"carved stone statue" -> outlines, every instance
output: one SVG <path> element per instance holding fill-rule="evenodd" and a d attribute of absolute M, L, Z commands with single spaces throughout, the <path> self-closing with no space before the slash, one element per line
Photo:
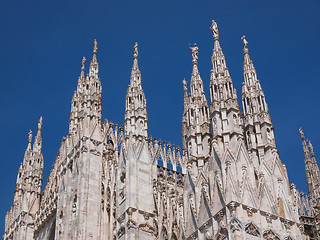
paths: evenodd
<path fill-rule="evenodd" d="M 138 58 L 138 43 L 136 42 L 134 46 L 134 58 Z"/>
<path fill-rule="evenodd" d="M 42 128 L 42 118 L 41 116 L 38 122 L 38 130 L 41 130 Z"/>
<path fill-rule="evenodd" d="M 187 93 L 187 83 L 185 79 L 184 78 L 183 83 L 184 92 Z"/>
<path fill-rule="evenodd" d="M 33 142 L 32 141 L 32 131 L 30 130 L 29 129 L 28 138 L 29 143 Z"/>
<path fill-rule="evenodd" d="M 212 24 L 210 28 L 210 29 L 213 33 L 213 36 L 215 40 L 218 40 L 219 38 L 219 33 L 217 23 L 213 20 L 212 19 Z"/>
<path fill-rule="evenodd" d="M 198 62 L 198 48 L 196 43 L 194 43 L 194 47 L 190 47 L 190 43 L 189 46 L 189 48 L 192 52 L 192 58 L 193 58 L 192 62 L 193 64 L 197 64 Z"/>
<path fill-rule="evenodd" d="M 245 34 L 244 36 L 242 36 L 241 40 L 243 41 L 244 47 L 245 48 L 247 48 L 248 43 L 246 39 L 246 38 Z"/>
<path fill-rule="evenodd" d="M 97 42 L 98 41 L 94 40 L 94 52 L 97 52 Z"/>

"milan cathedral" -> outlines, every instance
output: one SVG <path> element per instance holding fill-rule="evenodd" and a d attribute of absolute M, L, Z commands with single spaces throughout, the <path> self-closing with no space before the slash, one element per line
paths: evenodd
<path fill-rule="evenodd" d="M 305 159 L 305 168 L 309 193 L 299 192 L 294 184 L 290 184 L 285 164 L 281 162 L 275 141 L 274 130 L 265 96 L 250 55 L 246 38 L 242 37 L 244 47 L 243 78 L 241 99 L 242 107 L 240 112 L 239 103 L 220 43 L 217 23 L 212 21 L 213 44 L 212 65 L 209 90 L 210 102 L 206 99 L 203 83 L 198 67 L 198 45 L 189 46 L 192 54 L 192 72 L 189 87 L 183 79 L 184 99 L 184 111 L 182 117 L 182 148 L 149 136 L 146 99 L 142 86 L 142 77 L 138 64 L 138 43 L 134 45 L 133 65 L 125 102 L 124 124 L 120 126 L 102 118 L 102 89 L 97 58 L 97 42 L 95 41 L 89 73 L 85 75 L 85 58 L 83 58 L 79 79 L 72 100 L 68 135 L 63 139 L 45 187 L 42 176 L 44 161 L 42 153 L 42 117 L 38 123 L 38 130 L 34 140 L 30 130 L 26 151 L 18 172 L 13 203 L 5 218 L 4 240 L 55 239 L 99 239 L 126 240 L 137 239 L 146 240 L 211 239 L 220 240 L 225 239 L 240 240 L 244 239 L 291 240 L 320 239 L 320 173 L 311 142 L 306 140 L 301 128 L 300 132 Z"/>

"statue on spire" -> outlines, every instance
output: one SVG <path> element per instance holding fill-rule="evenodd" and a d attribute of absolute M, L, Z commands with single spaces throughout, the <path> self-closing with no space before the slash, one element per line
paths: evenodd
<path fill-rule="evenodd" d="M 186 95 L 187 91 L 187 83 L 185 79 L 183 79 L 183 84 L 184 92 Z"/>
<path fill-rule="evenodd" d="M 189 48 L 192 52 L 192 56 L 193 60 L 192 61 L 193 65 L 197 65 L 198 61 L 198 48 L 196 43 L 194 43 L 194 47 L 190 47 L 190 43 L 189 46 Z"/>
<path fill-rule="evenodd" d="M 299 132 L 301 136 L 301 138 L 304 138 L 304 134 L 301 127 L 299 128 Z"/>
<path fill-rule="evenodd" d="M 87 58 L 83 57 L 82 62 L 81 73 L 80 78 L 83 79 L 84 77 L 85 63 L 86 59 Z"/>
<path fill-rule="evenodd" d="M 246 39 L 246 37 L 244 34 L 241 38 L 242 41 L 244 45 L 245 50 L 247 47 L 248 43 Z"/>
<path fill-rule="evenodd" d="M 134 46 L 134 59 L 137 59 L 138 57 L 138 43 L 136 42 Z"/>
<path fill-rule="evenodd" d="M 28 141 L 31 145 L 32 139 L 32 132 L 30 128 L 28 135 Z"/>
<path fill-rule="evenodd" d="M 95 38 L 94 43 L 94 51 L 92 52 L 97 53 L 97 48 L 98 50 L 97 46 L 97 42 Z"/>
<path fill-rule="evenodd" d="M 87 58 L 83 57 L 82 62 L 82 67 L 83 71 L 85 67 L 85 63 L 86 59 Z"/>
<path fill-rule="evenodd" d="M 213 34 L 214 40 L 219 40 L 219 33 L 217 23 L 213 20 L 212 19 L 212 24 L 210 28 L 210 30 L 211 30 Z"/>
<path fill-rule="evenodd" d="M 42 127 L 42 116 L 41 116 L 38 122 L 38 131 L 41 131 Z"/>

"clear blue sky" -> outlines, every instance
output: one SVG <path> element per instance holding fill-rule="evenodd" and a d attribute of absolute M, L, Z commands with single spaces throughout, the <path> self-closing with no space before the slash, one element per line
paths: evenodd
<path fill-rule="evenodd" d="M 190 51 L 187 44 L 197 42 L 199 49 L 199 69 L 208 95 L 213 40 L 209 28 L 213 18 L 219 24 L 220 40 L 233 81 L 240 99 L 241 90 L 243 59 L 241 36 L 245 34 L 249 43 L 248 47 L 264 91 L 276 132 L 276 142 L 282 162 L 286 163 L 290 181 L 296 183 L 299 189 L 306 190 L 303 153 L 298 128 L 302 126 L 306 136 L 311 140 L 315 148 L 316 156 L 320 159 L 319 109 L 320 71 L 320 2 L 316 0 L 312 1 L 213 1 L 162 0 L 158 1 L 31 1 L 0 1 L 0 68 L 1 72 L 0 117 L 1 132 L 0 143 L 1 157 L 0 180 L 0 234 L 4 232 L 4 221 L 5 213 L 12 204 L 17 172 L 27 144 L 27 134 L 29 129 L 36 131 L 38 118 L 43 115 L 43 131 L 44 179 L 45 183 L 63 137 L 67 134 L 71 99 L 77 83 L 83 55 L 89 60 L 92 56 L 93 40 L 98 39 L 98 58 L 103 91 L 103 118 L 122 124 L 124 117 L 125 97 L 132 65 L 133 44 L 139 41 L 139 65 L 142 72 L 142 82 L 147 100 L 150 135 L 176 144 L 181 146 L 181 122 L 183 107 L 183 95 L 182 82 L 183 78 L 190 79 L 192 67 Z"/>

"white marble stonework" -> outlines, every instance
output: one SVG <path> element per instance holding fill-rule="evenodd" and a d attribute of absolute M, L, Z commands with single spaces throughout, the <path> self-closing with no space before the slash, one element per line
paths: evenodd
<path fill-rule="evenodd" d="M 249 53 L 248 42 L 245 36 L 241 38 L 244 45 L 243 81 L 241 98 L 242 112 L 219 40 L 220 36 L 216 22 L 212 21 L 213 44 L 212 65 L 210 77 L 210 102 L 206 98 L 203 82 L 198 68 L 199 48 L 196 43 L 190 47 L 192 58 L 192 71 L 189 87 L 183 79 L 184 99 L 184 110 L 182 118 L 183 148 L 148 136 L 148 121 L 146 99 L 142 86 L 142 77 L 138 64 L 138 43 L 134 45 L 133 66 L 126 96 L 124 125 L 119 126 L 101 118 L 102 108 L 102 89 L 97 58 L 98 45 L 95 40 L 89 73 L 85 75 L 85 57 L 83 61 L 77 87 L 72 99 L 68 135 L 63 138 L 57 157 L 43 191 L 41 193 L 43 164 L 41 131 L 43 118 L 39 120 L 37 133 L 33 143 L 30 130 L 27 148 L 18 172 L 13 205 L 6 215 L 3 239 L 26 240 L 32 239 L 121 240 L 139 239 L 143 240 L 218 239 L 240 240 L 253 239 L 294 240 L 320 239 L 320 173 L 311 142 L 306 140 L 300 128 L 304 154 L 309 195 L 299 193 L 294 184 L 290 185 L 285 164 L 281 162 L 276 145 L 274 130 L 265 96 Z"/>

